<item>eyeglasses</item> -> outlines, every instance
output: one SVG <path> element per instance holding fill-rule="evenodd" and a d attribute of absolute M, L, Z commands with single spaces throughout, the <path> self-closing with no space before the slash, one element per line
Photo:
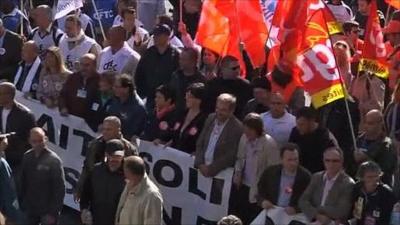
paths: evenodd
<path fill-rule="evenodd" d="M 324 162 L 331 163 L 339 163 L 340 161 L 340 159 L 324 159 Z"/>
<path fill-rule="evenodd" d="M 336 47 L 343 47 L 341 48 L 347 49 L 347 46 L 344 44 L 340 43 L 336 43 L 335 46 Z"/>
<path fill-rule="evenodd" d="M 240 68 L 239 64 L 238 66 L 230 67 L 229 69 L 233 70 L 234 71 L 238 70 Z"/>

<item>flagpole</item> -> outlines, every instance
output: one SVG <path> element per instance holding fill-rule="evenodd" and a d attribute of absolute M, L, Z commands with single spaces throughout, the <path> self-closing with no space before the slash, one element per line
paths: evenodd
<path fill-rule="evenodd" d="M 385 25 L 386 27 L 389 21 L 389 16 L 391 9 L 391 5 L 388 5 L 386 12 L 386 16 Z"/>
<path fill-rule="evenodd" d="M 21 19 L 20 26 L 20 35 L 22 36 L 24 35 L 23 30 L 24 23 L 23 10 L 23 0 L 20 0 L 20 8 L 21 12 L 20 21 Z"/>
<path fill-rule="evenodd" d="M 183 0 L 179 0 L 179 18 L 180 20 L 178 21 L 183 22 Z"/>
<path fill-rule="evenodd" d="M 347 114 L 349 124 L 351 132 L 354 150 L 358 150 L 357 149 L 356 137 L 354 133 L 354 129 L 353 122 L 351 117 L 347 95 L 351 96 L 350 95 L 347 90 L 345 85 L 343 84 L 342 75 L 339 68 L 338 67 L 338 72 L 340 79 L 340 83 L 344 92 L 344 98 L 345 106 Z M 336 66 L 338 65 L 334 49 L 333 48 L 334 43 L 333 42 L 328 30 L 329 41 L 330 40 L 332 47 L 332 53 L 333 53 Z M 328 27 L 328 24 L 325 22 L 327 21 L 326 18 L 325 13 L 323 13 L 324 20 L 327 27 Z M 326 8 L 327 7 L 328 7 L 325 2 L 321 0 Z"/>
<path fill-rule="evenodd" d="M 100 16 L 99 15 L 98 10 L 97 8 L 94 0 L 91 0 L 92 4 L 94 8 L 97 19 L 99 23 L 100 29 L 104 40 L 106 40 L 106 36 L 104 30 L 101 20 Z"/>

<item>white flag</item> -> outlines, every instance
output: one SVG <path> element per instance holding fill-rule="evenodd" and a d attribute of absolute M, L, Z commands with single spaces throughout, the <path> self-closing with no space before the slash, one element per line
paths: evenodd
<path fill-rule="evenodd" d="M 56 20 L 65 16 L 72 11 L 73 11 L 82 7 L 83 7 L 83 3 L 82 0 L 59 0 L 57 5 L 57 9 L 54 20 L 55 19 Z"/>

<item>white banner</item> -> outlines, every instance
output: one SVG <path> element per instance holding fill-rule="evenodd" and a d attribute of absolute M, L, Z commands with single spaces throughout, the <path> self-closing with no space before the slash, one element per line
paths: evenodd
<path fill-rule="evenodd" d="M 182 224 L 208 225 L 215 224 L 218 220 L 227 215 L 233 169 L 228 169 L 221 172 L 213 178 L 204 178 L 199 171 L 193 167 L 194 163 L 194 157 L 186 153 L 170 148 L 165 148 L 162 146 L 156 146 L 152 143 L 142 141 L 139 148 L 141 157 L 145 160 L 149 170 L 149 175 L 160 189 L 164 199 L 164 223 L 173 225 Z"/>
<path fill-rule="evenodd" d="M 32 111 L 35 116 L 38 126 L 43 127 L 47 132 L 49 140 L 48 146 L 52 150 L 57 153 L 60 158 L 62 159 L 65 172 L 66 184 L 66 195 L 64 201 L 64 203 L 68 206 L 79 210 L 79 206 L 73 200 L 73 191 L 79 178 L 87 145 L 87 143 L 93 139 L 96 135 L 88 126 L 84 120 L 78 117 L 73 116 L 63 117 L 60 114 L 58 110 L 50 109 L 45 106 L 35 101 L 26 99 L 22 97 L 22 93 L 18 91 L 16 98 L 18 102 L 24 105 Z"/>
<path fill-rule="evenodd" d="M 140 141 L 139 150 L 141 155 L 146 163 L 147 169 L 149 176 L 158 186 L 162 194 L 164 201 L 164 223 L 170 225 L 187 224 L 206 225 L 213 224 L 227 214 L 233 169 L 228 169 L 222 172 L 213 178 L 205 178 L 193 167 L 194 163 L 194 158 L 188 154 L 171 148 L 166 149 L 161 146 L 156 146 L 152 143 Z M 49 144 L 49 148 L 56 152 L 63 161 L 67 185 L 66 196 L 63 203 L 73 208 L 79 209 L 78 205 L 73 202 L 73 192 L 78 180 L 82 166 L 87 144 L 93 137 L 97 136 L 88 126 L 83 119 L 74 116 L 62 117 L 58 110 L 49 108 L 35 101 L 29 100 L 22 97 L 22 93 L 18 92 L 16 98 L 17 101 L 32 110 L 39 126 L 43 127 L 48 132 Z"/>
<path fill-rule="evenodd" d="M 54 19 L 56 20 L 65 16 L 72 11 L 73 11 L 82 7 L 83 7 L 83 3 L 82 0 L 58 0 L 55 17 Z"/>

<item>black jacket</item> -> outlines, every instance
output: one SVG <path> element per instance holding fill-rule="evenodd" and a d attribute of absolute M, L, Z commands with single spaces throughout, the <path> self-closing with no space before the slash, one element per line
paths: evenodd
<path fill-rule="evenodd" d="M 172 147 L 182 151 L 190 154 L 195 152 L 196 150 L 196 143 L 202 129 L 207 118 L 207 114 L 203 113 L 205 112 L 200 112 L 185 128 L 181 133 L 181 128 L 183 125 L 185 120 L 186 114 L 178 119 L 173 127 L 174 136 L 173 140 Z"/>
<path fill-rule="evenodd" d="M 0 48 L 4 48 L 5 51 L 4 54 L 0 54 L 0 79 L 5 79 L 13 83 L 15 74 L 16 74 L 19 63 L 21 60 L 21 53 L 23 42 L 20 36 L 17 34 L 10 31 L 6 30 L 5 35 L 3 41 L 3 46 L 0 46 Z"/>
<path fill-rule="evenodd" d="M 103 123 L 103 121 L 108 115 L 108 111 L 110 107 L 113 100 L 113 96 L 111 95 L 107 98 L 102 99 L 102 95 L 99 90 L 94 97 L 90 99 L 88 99 L 88 102 L 89 109 L 88 115 L 89 115 L 85 120 L 88 124 L 91 129 L 92 127 L 92 130 L 96 131 L 98 130 L 98 126 Z"/>
<path fill-rule="evenodd" d="M 171 46 L 168 47 L 166 51 L 161 55 L 155 46 L 152 46 L 143 54 L 137 66 L 135 77 L 135 82 L 139 96 L 144 99 L 147 98 L 147 105 L 154 106 L 155 89 L 159 86 L 163 84 L 169 84 L 172 74 L 178 67 L 179 53 L 177 49 Z M 148 108 L 152 109 L 153 107 Z"/>
<path fill-rule="evenodd" d="M 193 75 L 191 76 L 185 76 L 181 70 L 176 70 L 173 74 L 170 82 L 169 85 L 174 92 L 176 98 L 175 102 L 176 106 L 176 110 L 180 113 L 184 113 L 184 112 L 186 108 L 186 103 L 185 98 L 186 90 L 191 84 L 199 82 L 201 83 L 205 83 L 205 79 L 203 75 L 198 71 Z"/>
<path fill-rule="evenodd" d="M 359 205 L 362 210 L 361 215 L 361 219 L 355 220 L 357 221 L 356 225 L 363 225 L 366 218 L 369 217 L 376 219 L 375 225 L 385 225 L 389 224 L 390 220 L 391 213 L 394 205 L 397 202 L 392 190 L 388 186 L 380 183 L 374 193 L 365 193 L 363 190 L 363 186 L 362 182 L 358 182 L 355 186 L 353 191 L 352 200 L 353 204 L 353 208 L 352 212 L 354 212 L 355 205 Z M 354 214 L 352 216 L 354 219 Z"/>
<path fill-rule="evenodd" d="M 8 136 L 8 142 L 9 144 L 6 150 L 5 149 L 6 158 L 12 169 L 15 169 L 21 162 L 24 154 L 30 147 L 28 140 L 29 133 L 32 128 L 36 126 L 36 124 L 34 116 L 29 109 L 19 103 L 15 103 L 8 116 L 7 120 L 6 129 L 5 133 L 16 132 L 16 135 Z M 3 108 L 0 106 L 0 117 L 2 114 Z M 0 118 L 0 128 L 2 128 L 2 121 Z"/>
<path fill-rule="evenodd" d="M 173 139 L 174 131 L 174 127 L 175 123 L 179 117 L 178 113 L 174 110 L 173 110 L 164 114 L 162 117 L 158 118 L 155 116 L 149 120 L 145 133 L 145 136 L 146 140 L 152 141 L 156 139 L 159 139 L 164 142 L 167 142 Z"/>
<path fill-rule="evenodd" d="M 333 142 L 329 136 L 329 132 L 326 128 L 318 127 L 316 130 L 309 134 L 301 135 L 296 127 L 294 127 L 291 133 L 289 138 L 289 142 L 292 142 L 298 145 L 300 149 L 300 164 L 307 169 L 312 173 L 318 172 L 324 170 L 323 159 L 323 152 L 329 147 L 335 146 Z"/>
<path fill-rule="evenodd" d="M 241 118 L 242 113 L 245 106 L 247 102 L 251 99 L 253 94 L 252 91 L 252 87 L 249 81 L 245 80 L 241 78 L 230 80 L 226 80 L 220 77 L 218 77 L 208 82 L 206 86 L 206 94 L 207 98 L 205 102 L 206 108 L 208 113 L 215 112 L 216 100 L 220 94 L 224 93 L 228 93 L 233 95 L 237 98 L 235 114 L 236 118 Z"/>
<path fill-rule="evenodd" d="M 60 158 L 53 152 L 49 149 L 45 148 L 38 158 L 35 156 L 35 152 L 31 150 L 25 153 L 22 163 L 20 185 L 20 192 L 19 196 L 23 210 L 30 214 L 40 216 L 48 214 L 55 216 L 62 210 L 65 193 L 65 182 L 63 166 Z"/>
<path fill-rule="evenodd" d="M 88 209 L 91 211 L 93 218 L 93 225 L 105 225 L 114 224 L 115 220 L 115 216 L 120 196 L 125 186 L 125 180 L 122 168 L 114 172 L 110 170 L 105 162 L 95 165 L 92 172 L 88 176 L 84 183 L 83 187 L 83 191 L 81 195 L 80 206 L 81 210 L 84 209 Z"/>
<path fill-rule="evenodd" d="M 280 191 L 280 185 L 282 169 L 282 165 L 275 165 L 267 168 L 263 173 L 260 178 L 258 185 L 258 199 L 260 203 L 264 200 L 268 200 L 275 205 L 277 204 Z M 307 187 L 311 179 L 311 175 L 309 171 L 304 168 L 299 166 L 296 174 L 294 183 L 292 186 L 292 195 L 290 201 L 289 206 L 294 207 L 299 213 L 298 202 L 304 191 Z"/>

